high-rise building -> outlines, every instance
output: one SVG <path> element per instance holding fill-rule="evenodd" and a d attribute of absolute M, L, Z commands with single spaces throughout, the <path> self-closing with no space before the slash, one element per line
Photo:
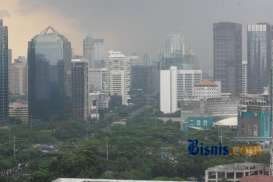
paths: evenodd
<path fill-rule="evenodd" d="M 237 23 L 225 22 L 220 22 L 218 23 L 214 23 L 213 28 L 213 39 L 214 61 L 214 80 L 221 81 L 222 87 L 222 92 L 231 93 L 235 96 L 241 94 L 241 78 L 242 56 L 242 25 Z"/>
<path fill-rule="evenodd" d="M 89 36 L 88 36 L 84 38 L 83 43 L 83 57 L 89 61 L 89 65 L 91 65 L 92 55 L 93 39 Z"/>
<path fill-rule="evenodd" d="M 168 35 L 166 40 L 165 41 L 164 49 L 163 52 L 163 56 L 166 58 L 178 57 L 182 57 L 184 55 L 185 51 L 184 40 L 183 36 L 179 33 L 175 33 L 177 34 L 170 34 Z"/>
<path fill-rule="evenodd" d="M 164 113 L 172 113 L 176 112 L 178 107 L 180 107 L 178 104 L 182 101 L 189 99 L 193 99 L 193 90 L 195 85 L 199 83 L 202 79 L 202 71 L 200 70 L 185 70 L 177 69 L 177 67 L 173 66 L 169 68 L 171 69 L 165 70 L 160 70 L 160 110 Z"/>
<path fill-rule="evenodd" d="M 47 27 L 44 31 L 37 35 L 29 42 L 28 49 L 28 91 L 29 113 L 30 119 L 48 120 L 54 118 L 61 118 L 71 113 L 71 50 L 71 44 L 66 38 L 51 27 Z"/>
<path fill-rule="evenodd" d="M 129 58 L 120 52 L 116 51 L 109 51 L 109 55 L 107 63 L 107 79 L 109 92 L 111 96 L 117 96 L 121 97 L 122 103 L 124 105 L 128 105 L 128 100 L 129 102 L 130 97 L 129 93 L 131 85 L 131 71 L 130 62 Z"/>
<path fill-rule="evenodd" d="M 8 66 L 10 66 L 9 71 L 9 90 L 11 94 L 16 95 L 27 95 L 27 65 L 25 57 L 18 57 L 13 63 Z"/>
<path fill-rule="evenodd" d="M 8 49 L 8 61 L 10 65 L 12 62 L 12 58 L 13 60 L 12 55 L 12 49 Z"/>
<path fill-rule="evenodd" d="M 163 46 L 160 58 L 160 68 L 163 70 L 169 69 L 170 67 L 175 66 L 178 68 L 176 69 L 185 69 L 185 65 L 186 67 L 184 60 L 185 51 L 184 40 L 183 36 L 179 33 L 175 33 L 177 34 L 169 34 L 166 39 L 164 43 L 164 48 Z"/>
<path fill-rule="evenodd" d="M 247 30 L 247 57 L 248 65 L 247 76 L 248 80 L 247 84 L 248 88 L 248 93 L 252 94 L 256 94 L 263 93 L 265 87 L 269 86 L 270 70 L 272 62 L 271 56 L 272 46 L 272 37 L 271 28 L 269 24 L 263 23 L 254 24 L 248 25 Z"/>
<path fill-rule="evenodd" d="M 89 63 L 89 67 L 102 67 L 104 64 L 105 55 L 104 50 L 104 39 L 95 39 L 89 36 L 87 36 L 83 41 L 83 54 L 84 58 L 88 59 Z"/>
<path fill-rule="evenodd" d="M 185 99 L 191 99 L 193 96 L 193 89 L 196 84 L 200 83 L 200 82 L 202 79 L 202 71 L 200 70 L 184 70 L 181 69 L 177 70 L 177 99 L 179 102 L 184 100 Z"/>
<path fill-rule="evenodd" d="M 247 61 L 243 60 L 242 65 L 242 94 L 245 94 L 243 95 L 247 94 Z"/>
<path fill-rule="evenodd" d="M 105 68 L 90 68 L 89 66 L 88 73 L 88 87 L 89 93 L 92 92 L 99 91 L 103 93 L 107 92 L 106 91 L 107 85 L 107 79 L 106 81 L 107 75 L 107 69 Z"/>
<path fill-rule="evenodd" d="M 145 64 L 141 65 L 132 65 L 131 68 L 131 91 L 135 93 L 137 92 L 141 92 L 143 96 L 150 96 L 158 94 L 159 80 L 159 70 L 157 65 L 151 65 L 153 64 L 147 65 L 143 65 Z"/>
<path fill-rule="evenodd" d="M 175 113 L 178 110 L 177 105 L 177 67 L 172 67 L 168 70 L 160 70 L 160 111 L 164 113 L 165 114 L 171 113 Z"/>
<path fill-rule="evenodd" d="M 74 119 L 82 120 L 86 120 L 88 117 L 88 61 L 84 59 L 72 59 L 72 115 Z"/>
<path fill-rule="evenodd" d="M 8 93 L 8 66 L 9 62 L 8 57 L 8 27 L 3 25 L 3 20 L 0 19 L 0 65 L 1 63 L 0 70 L 0 121 L 6 121 L 8 117 Z"/>

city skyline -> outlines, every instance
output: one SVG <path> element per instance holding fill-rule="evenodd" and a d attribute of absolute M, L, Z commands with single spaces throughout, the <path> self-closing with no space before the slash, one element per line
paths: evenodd
<path fill-rule="evenodd" d="M 5 20 L 10 32 L 10 46 L 13 50 L 15 57 L 26 55 L 27 42 L 41 30 L 50 25 L 54 27 L 65 35 L 72 42 L 74 54 L 80 54 L 82 51 L 82 39 L 87 35 L 105 39 L 106 50 L 112 49 L 121 50 L 127 54 L 131 52 L 136 52 L 140 54 L 147 52 L 154 55 L 158 53 L 166 36 L 170 33 L 181 32 L 184 36 L 186 41 L 186 45 L 193 48 L 199 57 L 203 68 L 212 72 L 211 66 L 213 61 L 212 38 L 212 24 L 221 21 L 229 21 L 243 24 L 243 31 L 246 31 L 246 24 L 261 22 L 273 23 L 270 7 L 273 3 L 267 0 L 263 0 L 264 4 L 256 0 L 234 0 L 226 1 L 210 0 L 205 2 L 201 2 L 196 0 L 188 1 L 172 0 L 172 3 L 162 0 L 138 1 L 130 1 L 118 0 L 114 2 L 102 0 L 83 1 L 70 1 L 64 4 L 63 0 L 57 2 L 50 0 L 43 1 L 25 0 L 11 0 L 9 1 L 1 1 L 0 16 Z M 246 57 L 246 40 L 243 41 L 244 47 L 243 56 Z M 255 8 L 255 14 L 248 10 Z M 18 41 L 23 42 L 18 45 Z"/>

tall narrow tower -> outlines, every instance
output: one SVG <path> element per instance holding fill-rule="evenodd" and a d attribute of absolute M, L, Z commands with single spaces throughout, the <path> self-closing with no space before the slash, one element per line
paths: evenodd
<path fill-rule="evenodd" d="M 6 121 L 8 117 L 8 63 L 9 65 L 8 60 L 8 29 L 7 27 L 3 25 L 3 20 L 0 19 L 0 66 L 1 64 L 0 69 L 0 122 L 2 121 Z"/>
<path fill-rule="evenodd" d="M 213 23 L 213 35 L 214 69 L 214 79 L 220 81 L 222 85 L 222 91 L 232 93 L 233 96 L 238 96 L 241 92 L 241 79 L 242 57 L 242 25 L 237 23 L 226 22 Z"/>

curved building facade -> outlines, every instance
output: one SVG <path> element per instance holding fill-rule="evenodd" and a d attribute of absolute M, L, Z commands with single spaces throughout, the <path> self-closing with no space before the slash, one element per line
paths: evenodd
<path fill-rule="evenodd" d="M 29 42 L 28 49 L 28 87 L 29 93 L 28 97 L 29 105 L 29 113 L 30 119 L 48 120 L 55 118 L 63 118 L 67 113 L 71 113 L 71 57 L 72 53 L 71 48 L 71 43 L 62 35 L 55 31 L 52 27 L 48 27 L 48 28 L 36 36 Z"/>

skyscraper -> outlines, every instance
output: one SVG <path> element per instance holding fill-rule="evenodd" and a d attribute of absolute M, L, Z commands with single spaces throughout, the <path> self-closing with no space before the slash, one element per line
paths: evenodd
<path fill-rule="evenodd" d="M 84 59 L 72 59 L 72 115 L 74 119 L 82 120 L 86 120 L 88 117 L 88 61 Z"/>
<path fill-rule="evenodd" d="M 27 66 L 25 57 L 18 57 L 13 63 L 9 65 L 10 69 L 9 76 L 9 90 L 11 94 L 18 95 L 27 95 Z"/>
<path fill-rule="evenodd" d="M 83 43 L 83 57 L 89 61 L 89 66 L 93 64 L 91 64 L 92 57 L 92 53 L 93 41 L 92 41 L 93 39 L 89 36 L 88 36 L 84 38 Z"/>
<path fill-rule="evenodd" d="M 248 25 L 247 30 L 247 57 L 248 65 L 247 76 L 248 80 L 247 84 L 248 88 L 248 93 L 254 94 L 261 93 L 264 91 L 264 87 L 265 87 L 269 86 L 270 70 L 272 63 L 271 57 L 272 45 L 272 37 L 271 28 L 269 24 L 263 23 L 257 23 L 259 24 L 254 24 Z"/>
<path fill-rule="evenodd" d="M 104 53 L 104 40 L 102 39 L 95 39 L 89 36 L 87 36 L 83 41 L 83 54 L 84 58 L 88 59 L 89 63 L 89 67 L 102 67 L 102 66 L 104 63 L 105 56 Z"/>
<path fill-rule="evenodd" d="M 163 69 L 168 69 L 172 66 L 176 66 L 179 69 L 184 69 L 184 60 L 183 60 L 185 53 L 185 49 L 183 36 L 179 33 L 175 33 L 177 34 L 169 34 L 165 40 L 163 49 L 161 53 L 160 62 L 160 68 Z"/>
<path fill-rule="evenodd" d="M 242 94 L 245 94 L 243 95 L 247 94 L 247 61 L 243 60 L 242 65 Z"/>
<path fill-rule="evenodd" d="M 7 26 L 4 26 L 3 24 L 3 20 L 0 19 L 0 65 L 1 63 L 0 70 L 0 121 L 4 121 L 7 120 L 8 116 L 8 63 L 9 65 L 8 58 L 8 30 Z"/>
<path fill-rule="evenodd" d="M 109 57 L 107 63 L 107 76 L 109 92 L 111 96 L 117 96 L 121 97 L 122 103 L 124 105 L 128 105 L 128 102 L 130 98 L 129 91 L 130 91 L 131 79 L 130 77 L 131 73 L 130 62 L 129 58 L 120 52 L 116 51 L 109 51 Z"/>
<path fill-rule="evenodd" d="M 222 92 L 228 92 L 233 94 L 231 95 L 239 95 L 241 92 L 241 83 L 242 51 L 242 25 L 237 23 L 225 22 L 220 22 L 218 23 L 214 23 L 213 28 L 213 39 L 214 61 L 214 80 L 221 81 L 222 87 Z"/>
<path fill-rule="evenodd" d="M 171 69 L 165 70 L 160 70 L 160 110 L 164 113 L 172 113 L 176 112 L 180 102 L 188 99 L 192 99 L 193 95 L 193 91 L 194 85 L 199 84 L 202 79 L 202 71 L 200 70 L 189 70 L 177 69 L 177 67 L 173 66 L 169 68 Z"/>
<path fill-rule="evenodd" d="M 184 55 L 185 51 L 184 43 L 184 39 L 182 35 L 179 33 L 175 33 L 177 34 L 169 34 L 166 39 L 163 52 L 163 56 L 166 58 L 181 57 Z"/>
<path fill-rule="evenodd" d="M 172 67 L 168 70 L 160 70 L 160 111 L 166 114 L 169 113 L 175 113 L 177 110 L 177 67 Z"/>
<path fill-rule="evenodd" d="M 54 118 L 61 118 L 71 112 L 71 44 L 64 36 L 57 32 L 51 27 L 47 27 L 44 31 L 37 35 L 29 42 L 28 49 L 28 87 L 29 115 L 31 119 L 48 120 Z"/>
<path fill-rule="evenodd" d="M 99 91 L 105 93 L 107 84 L 106 82 L 107 70 L 106 68 L 89 68 L 88 71 L 88 87 L 89 93 Z"/>

